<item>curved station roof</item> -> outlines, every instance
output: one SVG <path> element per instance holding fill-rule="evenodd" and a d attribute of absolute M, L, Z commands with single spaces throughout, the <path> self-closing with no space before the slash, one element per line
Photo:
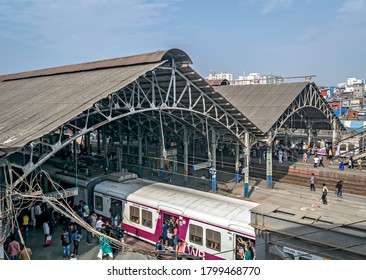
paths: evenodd
<path fill-rule="evenodd" d="M 263 137 L 285 113 L 289 106 L 296 101 L 300 102 L 308 90 L 316 88 L 312 83 L 294 83 L 278 85 L 225 86 L 213 87 L 189 66 L 193 62 L 186 53 L 178 49 L 172 49 L 138 55 L 106 60 L 58 67 L 0 76 L 0 151 L 17 149 L 58 129 L 67 123 L 73 123 L 77 128 L 91 127 L 105 118 L 106 122 L 117 119 L 119 115 L 129 118 L 139 110 L 144 117 L 135 118 L 135 122 L 142 123 L 152 119 L 157 123 L 162 122 L 172 129 L 166 121 L 167 115 L 173 120 L 174 124 L 189 125 L 198 130 L 203 130 L 209 125 L 222 134 L 232 132 L 238 139 L 246 129 L 253 137 Z M 319 128 L 330 129 L 328 112 L 320 111 L 328 108 L 318 98 L 315 105 L 310 104 L 307 109 L 301 108 L 304 114 L 299 115 L 298 122 L 301 118 L 319 120 Z M 87 114 L 91 109 L 100 114 Z M 303 126 L 299 123 L 299 128 Z"/>

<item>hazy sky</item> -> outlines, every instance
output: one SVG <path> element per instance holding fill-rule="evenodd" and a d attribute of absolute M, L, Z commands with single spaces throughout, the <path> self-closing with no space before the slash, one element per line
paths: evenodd
<path fill-rule="evenodd" d="M 173 48 L 179 48 L 186 52 L 193 61 L 192 67 L 205 78 L 210 71 L 220 72 L 224 71 L 232 73 L 234 78 L 254 72 L 284 76 L 317 75 L 314 81 L 319 86 L 332 85 L 346 81 L 347 76 L 366 79 L 366 0 L 227 0 L 223 1 L 175 0 L 0 0 L 0 74 L 5 74 L 118 57 Z"/>

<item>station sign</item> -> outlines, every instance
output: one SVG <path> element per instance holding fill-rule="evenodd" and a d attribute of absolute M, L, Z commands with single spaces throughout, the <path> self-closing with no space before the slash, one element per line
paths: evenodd
<path fill-rule="evenodd" d="M 192 166 L 192 170 L 196 171 L 202 169 L 206 168 L 211 167 L 211 161 L 206 161 L 208 162 L 203 162 L 195 164 Z"/>
<path fill-rule="evenodd" d="M 57 199 L 69 197 L 78 195 L 78 187 L 72 187 L 74 188 L 70 188 L 54 192 L 46 193 L 45 192 L 45 196 L 49 197 L 53 197 Z"/>

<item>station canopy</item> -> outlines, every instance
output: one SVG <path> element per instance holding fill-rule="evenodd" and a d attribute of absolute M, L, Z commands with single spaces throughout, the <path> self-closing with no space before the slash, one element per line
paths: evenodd
<path fill-rule="evenodd" d="M 254 136 L 262 132 L 188 65 L 193 63 L 186 53 L 178 49 L 172 49 L 125 57 L 38 70 L 0 76 L 0 151 L 12 150 L 21 148 L 28 143 L 58 129 L 64 124 L 77 120 L 77 127 L 92 127 L 94 123 L 101 122 L 104 113 L 106 121 L 115 119 L 120 115 L 142 112 L 138 118 L 138 122 L 144 122 L 143 116 L 154 119 L 159 119 L 158 109 L 166 113 L 164 119 L 168 116 L 174 119 L 177 123 L 193 125 L 195 129 L 202 130 L 208 125 L 214 128 L 221 133 L 233 132 L 236 137 L 242 137 L 244 130 L 249 132 Z M 173 81 L 172 77 L 172 66 L 176 68 Z M 100 114 L 89 114 L 86 118 L 88 112 L 94 110 Z M 108 108 L 114 111 L 108 115 Z M 113 108 L 108 106 L 113 103 Z"/>
<path fill-rule="evenodd" d="M 0 156 L 11 150 L 18 150 L 31 142 L 57 130 L 67 123 L 80 129 L 87 128 L 91 131 L 103 124 L 117 120 L 125 126 L 131 126 L 125 120 L 132 120 L 138 125 L 154 121 L 157 128 L 162 121 L 172 131 L 177 131 L 175 125 L 190 126 L 206 135 L 205 127 L 209 126 L 222 135 L 227 134 L 243 140 L 244 132 L 249 132 L 252 138 L 258 139 L 265 137 L 266 133 L 275 127 L 280 127 L 288 121 L 288 115 L 294 115 L 293 120 L 297 128 L 306 128 L 306 121 L 313 121 L 315 128 L 330 129 L 331 118 L 335 117 L 313 83 L 294 83 L 269 85 L 221 86 L 213 87 L 189 66 L 193 62 L 186 53 L 178 49 L 171 49 L 126 57 L 64 66 L 0 76 Z"/>
<path fill-rule="evenodd" d="M 278 128 L 290 127 L 294 129 L 307 129 L 309 128 L 321 130 L 332 130 L 332 122 L 335 120 L 339 129 L 344 129 L 343 125 L 335 115 L 323 97 L 315 84 L 308 81 L 296 82 L 273 84 L 237 85 L 217 86 L 213 88 L 232 104 L 252 122 L 262 133 L 266 133 L 280 129 Z"/>

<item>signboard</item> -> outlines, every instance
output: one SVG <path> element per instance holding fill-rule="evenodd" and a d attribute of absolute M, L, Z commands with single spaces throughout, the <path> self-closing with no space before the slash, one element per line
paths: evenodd
<path fill-rule="evenodd" d="M 74 196 L 78 195 L 78 188 L 76 187 L 72 187 L 74 188 L 70 188 L 54 192 L 46 193 L 45 192 L 45 196 L 49 197 L 53 197 L 57 199 L 62 198 L 71 197 L 69 196 Z"/>
<path fill-rule="evenodd" d="M 208 162 L 203 162 L 196 164 L 192 166 L 192 170 L 194 170 L 194 171 L 210 167 L 211 165 L 211 161 L 206 161 Z"/>
<path fill-rule="evenodd" d="M 217 170 L 214 168 L 210 168 L 209 170 L 210 174 L 216 174 Z"/>
<path fill-rule="evenodd" d="M 350 104 L 351 106 L 355 106 L 356 104 L 356 106 L 360 104 L 360 100 L 358 99 L 352 99 L 354 100 L 350 100 Z"/>
<path fill-rule="evenodd" d="M 166 156 L 173 156 L 177 155 L 177 149 L 175 148 L 170 148 L 166 150 Z"/>

